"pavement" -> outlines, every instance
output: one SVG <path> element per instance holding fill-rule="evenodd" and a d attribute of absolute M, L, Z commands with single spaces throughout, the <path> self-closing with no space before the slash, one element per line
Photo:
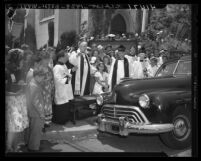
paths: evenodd
<path fill-rule="evenodd" d="M 97 129 L 97 126 L 95 122 L 96 117 L 89 117 L 89 118 L 78 120 L 74 126 L 70 121 L 64 125 L 60 125 L 52 124 L 46 131 L 43 135 L 41 143 L 40 152 L 52 152 L 50 153 L 59 152 L 147 152 L 151 151 L 156 152 L 165 151 L 168 156 L 173 157 L 191 157 L 191 149 L 181 150 L 173 150 L 168 148 L 159 140 L 157 136 L 149 136 L 151 137 L 143 136 L 134 136 L 127 138 L 120 138 L 119 136 L 107 134 L 104 134 L 104 136 L 99 136 Z M 21 152 L 27 152 L 26 148 L 24 145 L 22 137 L 20 142 L 19 140 L 19 148 Z"/>

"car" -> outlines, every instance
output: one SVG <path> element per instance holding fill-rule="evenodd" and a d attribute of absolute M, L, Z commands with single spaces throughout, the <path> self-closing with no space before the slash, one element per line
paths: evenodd
<path fill-rule="evenodd" d="M 127 137 L 130 133 L 147 134 L 154 134 L 159 135 L 162 140 L 168 147 L 176 149 L 183 149 L 191 146 L 191 105 L 191 95 L 192 97 L 191 88 L 191 56 L 182 56 L 184 57 L 169 60 L 163 64 L 161 66 L 157 71 L 154 77 L 141 79 L 126 79 L 119 84 L 115 86 L 111 93 L 109 92 L 98 95 L 96 99 L 96 103 L 101 109 L 98 115 L 98 130 L 101 134 L 105 132 Z"/>

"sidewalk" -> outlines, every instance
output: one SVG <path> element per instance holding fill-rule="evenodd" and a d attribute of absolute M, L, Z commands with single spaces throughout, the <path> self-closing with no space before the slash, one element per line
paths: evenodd
<path fill-rule="evenodd" d="M 67 124 L 63 125 L 51 124 L 51 126 L 50 127 L 46 129 L 46 131 L 43 135 L 41 142 L 41 146 L 40 151 L 43 152 L 87 152 L 91 151 L 86 148 L 78 146 L 79 145 L 74 144 L 74 142 L 80 139 L 84 139 L 89 138 L 96 137 L 97 129 L 96 131 L 97 127 L 94 123 L 95 117 L 91 117 L 83 120 L 77 120 L 75 126 L 73 123 L 69 122 Z M 20 140 L 20 144 L 19 144 L 21 152 L 27 152 L 27 150 L 24 145 L 22 137 Z"/>

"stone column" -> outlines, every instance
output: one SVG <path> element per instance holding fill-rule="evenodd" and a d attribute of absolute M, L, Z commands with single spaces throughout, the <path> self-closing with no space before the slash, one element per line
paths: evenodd
<path fill-rule="evenodd" d="M 136 24 L 135 27 L 135 31 L 139 34 L 141 31 L 142 17 L 141 12 L 142 12 L 139 8 L 136 12 L 136 22 L 135 20 Z"/>
<path fill-rule="evenodd" d="M 54 46 L 57 46 L 57 44 L 59 40 L 59 9 L 55 9 L 54 25 Z"/>
<path fill-rule="evenodd" d="M 142 21 L 142 25 L 141 32 L 144 32 L 146 27 L 146 23 L 147 15 L 147 10 L 145 9 L 143 9 L 143 14 Z"/>

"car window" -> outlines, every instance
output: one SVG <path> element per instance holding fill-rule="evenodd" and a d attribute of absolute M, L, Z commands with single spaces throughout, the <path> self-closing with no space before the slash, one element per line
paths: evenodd
<path fill-rule="evenodd" d="M 173 63 L 163 64 L 162 66 L 159 70 L 156 75 L 156 77 L 167 76 L 173 74 L 174 70 L 176 66 L 177 62 L 171 62 Z"/>
<path fill-rule="evenodd" d="M 191 74 L 191 61 L 179 61 L 179 63 L 175 72 L 175 74 Z"/>

